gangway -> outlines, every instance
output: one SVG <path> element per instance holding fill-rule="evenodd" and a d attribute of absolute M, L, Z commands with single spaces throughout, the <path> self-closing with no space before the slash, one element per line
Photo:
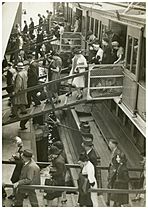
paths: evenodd
<path fill-rule="evenodd" d="M 47 87 L 48 85 L 52 85 L 54 83 L 66 81 L 70 79 L 74 79 L 75 77 L 84 76 L 88 78 L 88 84 L 87 88 L 84 89 L 83 98 L 79 100 L 76 100 L 77 91 L 73 91 L 71 97 L 67 97 L 66 94 L 60 95 L 59 98 L 61 102 L 57 104 L 53 104 L 52 100 L 50 104 L 42 103 L 41 105 L 27 109 L 27 114 L 22 115 L 18 113 L 18 116 L 14 118 L 10 118 L 10 109 L 5 111 L 6 110 L 3 111 L 2 118 L 2 125 L 5 125 L 19 121 L 32 118 L 41 115 L 43 115 L 49 112 L 54 111 L 61 110 L 66 108 L 70 108 L 81 103 L 90 103 L 98 100 L 113 99 L 120 96 L 122 94 L 123 72 L 123 67 L 120 65 L 99 65 L 97 66 L 91 66 L 88 71 L 70 76 L 68 76 L 39 85 L 24 90 L 18 93 L 17 95 L 37 89 L 43 89 Z M 10 95 L 4 95 L 3 98 L 5 98 L 9 96 Z"/>

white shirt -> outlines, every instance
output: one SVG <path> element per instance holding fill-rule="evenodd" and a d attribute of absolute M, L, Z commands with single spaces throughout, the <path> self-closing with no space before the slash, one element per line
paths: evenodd
<path fill-rule="evenodd" d="M 100 47 L 96 54 L 96 59 L 98 55 L 100 57 L 99 61 L 102 61 L 103 53 L 103 51 Z"/>
<path fill-rule="evenodd" d="M 85 164 L 82 170 L 82 174 L 84 175 L 88 175 L 88 179 L 90 183 L 91 183 L 95 182 L 95 186 L 96 184 L 95 172 L 93 164 L 89 161 L 86 163 L 86 166 Z"/>

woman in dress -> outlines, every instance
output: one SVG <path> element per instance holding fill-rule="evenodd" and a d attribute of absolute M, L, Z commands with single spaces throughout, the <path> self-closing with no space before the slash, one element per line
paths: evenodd
<path fill-rule="evenodd" d="M 72 67 L 69 75 L 78 74 L 84 72 L 85 72 L 85 68 L 87 67 L 87 62 L 85 58 L 82 54 L 81 50 L 76 48 L 75 50 L 74 48 L 74 54 L 75 54 L 72 60 Z M 70 84 L 76 87 L 77 91 L 77 99 L 80 100 L 83 96 L 83 89 L 85 86 L 85 80 L 84 75 L 81 76 L 73 78 L 75 79 L 71 79 L 67 82 Z"/>

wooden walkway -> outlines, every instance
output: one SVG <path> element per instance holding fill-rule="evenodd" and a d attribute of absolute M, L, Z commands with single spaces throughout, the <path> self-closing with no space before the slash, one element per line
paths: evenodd
<path fill-rule="evenodd" d="M 77 141 L 81 138 L 78 138 L 79 131 L 78 133 L 77 131 L 77 138 L 75 133 L 74 135 L 74 133 L 75 131 L 69 129 L 61 128 L 60 129 L 60 133 L 61 139 L 64 145 L 65 151 L 67 158 L 68 163 L 76 163 L 78 162 L 79 154 L 80 147 L 78 148 L 75 143 L 75 141 Z M 77 124 L 76 126 L 76 122 L 73 118 L 73 122 L 72 119 L 70 124 L 69 122 L 71 118 L 67 118 L 62 115 L 61 116 L 60 118 L 63 125 L 70 126 L 75 129 L 77 128 L 78 130 Z M 80 171 L 80 169 L 71 168 L 70 170 L 74 185 L 75 186 L 77 186 L 77 183 L 78 175 Z M 106 204 L 103 195 L 99 195 L 98 197 L 98 201 L 99 207 L 106 207 Z M 72 125 L 73 123 L 73 127 Z"/>
<path fill-rule="evenodd" d="M 50 104 L 45 104 L 44 101 L 40 105 L 36 107 L 32 107 L 28 109 L 27 110 L 27 114 L 21 115 L 23 114 L 18 114 L 18 117 L 13 118 L 9 117 L 11 114 L 10 108 L 6 110 L 3 110 L 2 115 L 2 125 L 5 125 L 16 122 L 21 120 L 28 119 L 41 115 L 43 115 L 49 112 L 54 110 L 54 111 L 60 110 L 65 108 L 72 107 L 80 103 L 85 103 L 87 100 L 86 92 L 85 90 L 84 95 L 82 99 L 80 100 L 76 100 L 76 95 L 77 95 L 76 91 L 74 91 L 71 97 L 66 97 L 66 95 L 63 95 L 59 96 L 59 99 L 62 101 L 59 103 L 54 105 L 55 107 L 55 109 L 53 109 L 52 105 Z M 67 103 L 66 101 L 67 99 Z"/>
<path fill-rule="evenodd" d="M 135 167 L 141 167 L 140 164 L 140 154 L 137 149 L 136 147 L 131 141 L 128 135 L 126 135 L 126 134 L 118 122 L 112 114 L 103 104 L 98 104 L 94 105 L 92 112 L 93 117 L 103 136 L 107 143 L 110 138 L 113 138 L 117 140 L 119 144 L 119 148 L 126 154 L 128 161 L 128 167 L 134 168 Z M 138 172 L 131 172 L 131 176 L 136 177 L 137 177 Z"/>

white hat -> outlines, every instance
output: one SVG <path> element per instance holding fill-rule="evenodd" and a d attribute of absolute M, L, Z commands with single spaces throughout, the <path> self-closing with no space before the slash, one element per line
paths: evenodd
<path fill-rule="evenodd" d="M 13 139 L 16 144 L 18 145 L 22 144 L 22 139 L 20 137 L 16 136 L 17 137 L 13 137 L 15 138 Z"/>

